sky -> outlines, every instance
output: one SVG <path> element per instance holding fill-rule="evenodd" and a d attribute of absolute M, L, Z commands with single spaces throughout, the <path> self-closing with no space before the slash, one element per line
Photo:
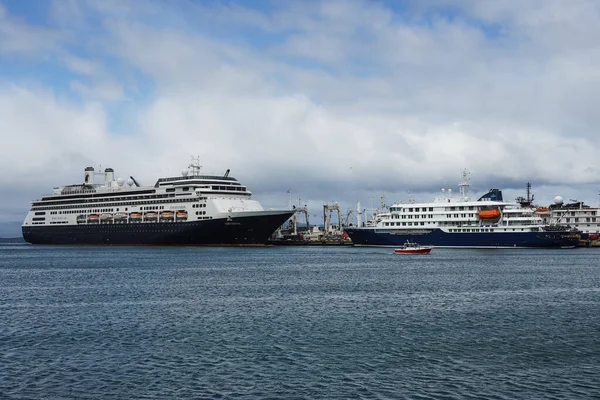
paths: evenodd
<path fill-rule="evenodd" d="M 526 183 L 531 181 L 537 204 L 549 205 L 556 195 L 598 206 L 600 186 L 600 112 L 600 2 L 584 0 L 540 0 L 270 1 L 0 0 L 0 133 L 2 140 L 0 187 L 0 236 L 16 236 L 32 200 L 51 192 L 53 187 L 82 182 L 84 167 L 113 168 L 117 177 L 133 176 L 143 184 L 153 185 L 158 177 L 178 175 L 197 155 L 205 173 L 223 173 L 228 169 L 267 208 L 287 208 L 290 202 L 307 206 L 318 223 L 324 203 L 338 203 L 345 213 L 360 201 L 363 207 L 377 206 L 383 194 L 386 204 L 409 199 L 431 201 L 443 188 L 456 190 L 463 170 L 470 171 L 472 198 L 492 188 L 502 188 L 507 200 L 523 194 Z"/>

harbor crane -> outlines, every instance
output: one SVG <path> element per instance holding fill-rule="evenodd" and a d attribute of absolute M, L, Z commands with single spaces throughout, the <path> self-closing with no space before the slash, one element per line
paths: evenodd
<path fill-rule="evenodd" d="M 306 231 L 310 231 L 309 215 L 308 210 L 306 205 L 303 207 L 296 207 L 294 206 L 295 213 L 293 215 L 292 219 L 293 231 L 294 235 L 297 235 L 297 214 L 300 213 L 305 215 L 306 221 Z"/>
<path fill-rule="evenodd" d="M 341 210 L 337 202 L 334 204 L 323 204 L 324 231 L 326 235 L 329 231 L 331 226 L 329 212 L 332 211 L 337 211 L 339 230 L 341 232 L 343 228 L 342 227 L 343 220 L 341 214 Z"/>

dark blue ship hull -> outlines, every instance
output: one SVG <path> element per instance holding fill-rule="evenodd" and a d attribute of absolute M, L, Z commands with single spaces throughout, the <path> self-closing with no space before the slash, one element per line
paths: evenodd
<path fill-rule="evenodd" d="M 428 233 L 418 234 L 403 234 L 383 232 L 374 228 L 347 228 L 346 230 L 354 245 L 365 246 L 386 246 L 395 247 L 400 246 L 408 241 L 418 243 L 422 245 L 441 247 L 495 248 L 510 247 L 526 247 L 530 248 L 549 247 L 571 247 L 579 244 L 580 235 L 574 232 L 562 231 L 516 232 L 467 232 L 447 233 L 439 229 L 435 229 Z"/>
<path fill-rule="evenodd" d="M 23 238 L 29 243 L 38 244 L 85 245 L 83 244 L 124 245 L 234 245 L 240 246 L 265 245 L 275 230 L 283 224 L 294 212 L 269 213 L 271 214 L 224 219 L 215 219 L 198 221 L 182 222 L 133 223 L 113 224 L 54 225 L 50 226 L 22 226 Z"/>

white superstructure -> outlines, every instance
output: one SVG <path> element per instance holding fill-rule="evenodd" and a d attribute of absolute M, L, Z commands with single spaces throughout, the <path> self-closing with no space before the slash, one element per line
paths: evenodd
<path fill-rule="evenodd" d="M 240 213 L 248 215 L 265 211 L 259 202 L 251 199 L 251 192 L 234 178 L 228 176 L 229 170 L 222 176 L 201 175 L 199 165 L 193 163 L 179 176 L 158 179 L 154 186 L 142 186 L 132 177 L 125 182 L 122 178 L 115 179 L 113 168 L 107 168 L 101 172 L 97 172 L 91 167 L 87 167 L 84 172 L 84 183 L 54 188 L 52 193 L 32 202 L 31 208 L 22 226 L 38 226 L 141 223 L 150 222 L 188 222 L 224 218 Z"/>
<path fill-rule="evenodd" d="M 543 219 L 544 223 L 560 226 L 567 228 L 575 228 L 579 230 L 583 233 L 600 233 L 600 209 L 586 205 L 582 201 L 572 200 L 572 203 L 564 204 L 563 200 L 561 196 L 556 196 L 553 204 L 548 207 L 538 207 L 535 212 Z"/>
<path fill-rule="evenodd" d="M 417 203 L 412 200 L 405 202 L 397 202 L 388 207 L 388 211 L 374 214 L 373 220 L 368 222 L 364 226 L 376 227 L 378 232 L 386 232 L 402 234 L 423 234 L 439 229 L 446 233 L 509 232 L 540 231 L 544 223 L 541 217 L 535 213 L 535 209 L 531 207 L 522 207 L 518 202 L 508 202 L 503 200 L 501 191 L 497 189 L 492 189 L 477 200 L 470 199 L 468 193 L 470 185 L 468 174 L 465 170 L 462 180 L 459 184 L 459 196 L 453 196 L 451 190 L 442 190 L 442 195 L 431 202 L 423 203 Z"/>

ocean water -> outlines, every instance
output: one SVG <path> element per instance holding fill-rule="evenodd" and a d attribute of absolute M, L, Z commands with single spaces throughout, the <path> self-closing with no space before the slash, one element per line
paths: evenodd
<path fill-rule="evenodd" d="M 0 246 L 0 399 L 221 399 L 244 398 L 271 399 L 571 399 L 600 398 L 600 249 L 524 250 L 435 250 L 427 256 L 394 255 L 391 249 L 333 247 L 204 248 L 140 247 L 51 247 L 9 244 Z"/>

